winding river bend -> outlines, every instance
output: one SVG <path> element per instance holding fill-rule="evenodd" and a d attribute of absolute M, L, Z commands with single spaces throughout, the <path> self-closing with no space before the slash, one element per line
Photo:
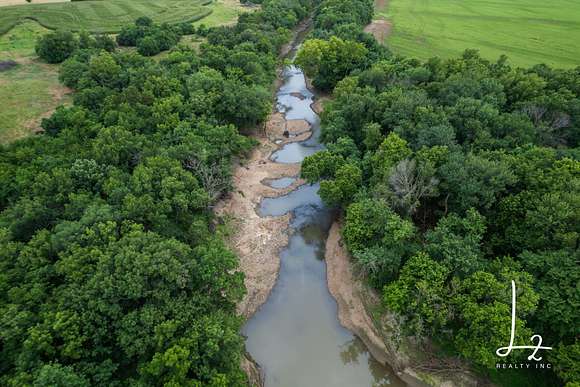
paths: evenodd
<path fill-rule="evenodd" d="M 281 265 L 278 279 L 266 302 L 245 325 L 242 333 L 247 337 L 246 348 L 265 373 L 265 386 L 270 387 L 319 387 L 326 386 L 349 387 L 382 386 L 402 386 L 406 385 L 391 370 L 374 360 L 360 340 L 340 325 L 337 316 L 337 306 L 327 287 L 324 257 L 325 244 L 333 215 L 323 204 L 317 193 L 318 185 L 303 185 L 284 196 L 263 199 L 257 211 L 261 217 L 292 214 L 289 243 L 281 253 Z M 280 163 L 299 163 L 307 156 L 324 148 L 319 141 L 320 131 L 319 117 L 311 108 L 315 96 L 307 87 L 303 73 L 295 66 L 287 66 L 284 72 L 284 82 L 277 94 L 277 108 L 287 120 L 304 119 L 310 124 L 312 134 L 308 140 L 288 143 L 271 155 L 271 160 Z M 270 182 L 270 187 L 283 188 L 290 186 L 294 180 L 291 175 Z"/>

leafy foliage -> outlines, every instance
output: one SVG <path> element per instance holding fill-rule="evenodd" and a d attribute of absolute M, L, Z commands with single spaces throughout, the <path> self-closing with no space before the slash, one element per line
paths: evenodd
<path fill-rule="evenodd" d="M 72 32 L 68 31 L 57 31 L 42 36 L 39 38 L 35 48 L 38 56 L 45 61 L 49 63 L 61 63 L 66 59 L 78 48 L 79 42 Z"/>
<path fill-rule="evenodd" d="M 269 86 L 275 77 L 276 56 L 289 31 L 308 11 L 310 2 L 266 0 L 261 11 L 240 18 L 239 25 L 206 31 L 208 40 L 198 52 L 184 47 L 173 50 L 158 62 L 134 52 L 114 52 L 109 40 L 81 33 L 78 41 L 71 35 L 53 35 L 40 45 L 62 37 L 67 44 L 59 60 L 70 55 L 61 68 L 60 80 L 75 90 L 73 106 L 61 106 L 41 124 L 47 133 L 0 148 L 0 385 L 115 386 L 241 386 L 247 381 L 240 367 L 243 345 L 240 319 L 234 307 L 244 294 L 243 275 L 237 271 L 238 259 L 225 245 L 211 207 L 229 190 L 232 158 L 243 156 L 254 143 L 239 131 L 262 121 L 270 110 Z M 145 17 L 119 35 L 124 44 L 135 31 L 145 31 L 140 43 L 149 38 L 163 51 L 173 46 L 177 27 L 155 25 Z"/>
<path fill-rule="evenodd" d="M 328 149 L 305 159 L 301 175 L 310 182 L 320 182 L 322 200 L 345 211 L 343 236 L 360 274 L 382 294 L 385 305 L 400 316 L 410 335 L 451 344 L 451 350 L 483 369 L 493 370 L 496 360 L 495 349 L 508 344 L 511 313 L 511 279 L 518 287 L 517 343 L 528 344 L 532 332 L 541 334 L 545 342 L 560 349 L 550 355 L 557 373 L 563 382 L 580 381 L 580 375 L 572 365 L 577 356 L 579 284 L 580 164 L 578 160 L 580 81 L 580 69 L 562 70 L 540 65 L 525 69 L 510 66 L 505 56 L 494 63 L 481 58 L 475 50 L 466 50 L 462 57 L 445 60 L 435 58 L 422 62 L 415 59 L 389 56 L 387 52 L 376 49 L 358 29 L 367 20 L 366 1 L 349 2 L 349 10 L 342 1 L 324 0 L 315 19 L 315 39 L 306 42 L 296 59 L 318 87 L 335 89 L 322 114 L 322 138 Z M 516 362 L 524 353 L 515 350 L 511 357 Z M 356 190 L 345 182 L 344 175 L 358 186 Z M 359 49 L 365 52 L 364 59 L 356 57 Z"/>

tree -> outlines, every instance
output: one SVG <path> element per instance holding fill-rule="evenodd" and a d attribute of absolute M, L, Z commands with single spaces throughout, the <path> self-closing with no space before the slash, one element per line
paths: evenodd
<path fill-rule="evenodd" d="M 120 86 L 122 69 L 120 65 L 116 62 L 114 57 L 109 52 L 103 52 L 98 55 L 92 57 L 88 64 L 88 74 L 97 85 L 110 88 L 115 88 Z"/>
<path fill-rule="evenodd" d="M 450 214 L 445 217 L 440 219 L 435 228 L 426 232 L 427 250 L 432 258 L 443 264 L 454 274 L 462 278 L 484 267 L 483 255 L 481 248 L 485 231 L 485 219 L 475 209 L 470 209 L 464 218 L 461 218 L 455 214 Z"/>
<path fill-rule="evenodd" d="M 421 203 L 421 200 L 427 197 L 432 196 L 436 193 L 436 187 L 439 181 L 433 176 L 429 176 L 428 172 L 421 168 L 417 168 L 416 160 L 403 159 L 393 169 L 391 174 L 388 179 L 389 185 L 393 193 L 394 202 L 394 206 L 405 215 L 409 216 L 416 212 Z"/>
<path fill-rule="evenodd" d="M 334 180 L 325 180 L 320 183 L 320 188 L 319 192 L 320 196 L 327 205 L 332 206 L 346 205 L 351 202 L 361 186 L 362 180 L 362 172 L 356 165 L 348 163 L 342 166 L 336 171 Z"/>
<path fill-rule="evenodd" d="M 161 51 L 161 47 L 158 41 L 152 36 L 145 36 L 137 42 L 137 50 L 141 55 L 148 56 L 152 56 L 157 54 Z"/>
<path fill-rule="evenodd" d="M 516 180 L 514 174 L 504 162 L 472 153 L 466 155 L 456 152 L 449 154 L 448 160 L 439 170 L 441 177 L 441 189 L 450 194 L 449 202 L 450 208 L 462 214 L 472 207 L 482 211 L 489 210 Z"/>
<path fill-rule="evenodd" d="M 75 50 L 77 49 L 79 44 L 72 32 L 68 31 L 57 31 L 42 36 L 37 40 L 35 49 L 38 56 L 42 59 L 49 63 L 60 63 L 72 55 Z"/>
<path fill-rule="evenodd" d="M 244 339 L 240 334 L 242 320 L 236 315 L 236 306 L 245 291 L 236 255 L 226 247 L 210 206 L 230 186 L 232 160 L 248 151 L 255 141 L 241 135 L 235 125 L 253 125 L 267 116 L 271 107 L 269 88 L 275 76 L 276 53 L 290 34 L 289 29 L 307 14 L 310 2 L 270 0 L 258 11 L 240 19 L 240 25 L 223 27 L 224 34 L 211 32 L 199 56 L 193 49 L 179 49 L 159 61 L 146 58 L 133 50 L 113 52 L 111 42 L 81 34 L 83 49 L 76 50 L 62 67 L 61 79 L 75 89 L 71 107 L 60 107 L 41 123 L 47 134 L 9 144 L 0 151 L 0 386 L 138 386 L 177 385 L 224 387 L 247 385 L 246 377 L 240 367 Z M 174 44 L 183 29 L 168 25 L 158 26 L 143 18 L 136 25 L 124 28 L 118 36 L 119 44 L 132 45 L 149 37 L 164 50 Z"/>
<path fill-rule="evenodd" d="M 94 37 L 95 41 L 95 48 L 104 50 L 110 52 L 114 52 L 117 46 L 116 42 L 109 35 L 103 34 L 99 34 Z"/>
<path fill-rule="evenodd" d="M 570 345 L 560 345 L 549 352 L 549 360 L 554 363 L 555 371 L 561 379 L 565 382 L 567 387 L 573 387 L 580 379 L 580 345 L 577 341 Z"/>
<path fill-rule="evenodd" d="M 385 182 L 391 175 L 394 167 L 412 154 L 407 142 L 394 133 L 389 133 L 377 150 L 373 155 L 371 160 L 373 173 L 373 182 Z"/>
<path fill-rule="evenodd" d="M 411 221 L 402 219 L 390 209 L 384 201 L 369 199 L 362 199 L 349 205 L 346 212 L 345 223 L 342 233 L 348 249 L 353 255 L 355 264 L 362 274 L 367 278 L 371 285 L 379 289 L 387 282 L 397 277 L 400 266 L 408 257 L 415 253 L 417 247 L 415 243 L 416 230 Z"/>
<path fill-rule="evenodd" d="M 537 278 L 535 288 L 540 298 L 538 309 L 533 319 L 538 321 L 535 328 L 540 328 L 546 340 L 557 341 L 574 341 L 577 334 L 577 328 L 580 323 L 580 317 L 577 312 L 580 301 L 580 293 L 577 288 L 580 281 L 580 272 L 578 268 L 579 252 L 572 250 L 558 250 L 533 253 L 527 250 L 518 257 L 523 266 Z"/>
<path fill-rule="evenodd" d="M 48 364 L 43 366 L 34 381 L 33 386 L 36 387 L 80 387 L 89 386 L 89 383 L 84 379 L 76 374 L 72 367 L 68 366 L 63 366 L 57 363 L 55 364 Z"/>
<path fill-rule="evenodd" d="M 362 64 L 368 51 L 363 45 L 357 42 L 343 40 L 334 36 L 332 36 L 329 40 L 311 39 L 304 42 L 296 58 L 296 62 L 305 72 L 308 76 L 313 78 L 314 85 L 319 88 L 326 90 L 330 89 L 340 80 L 349 74 L 353 70 Z"/>
<path fill-rule="evenodd" d="M 534 312 L 539 298 L 531 286 L 532 278 L 528 273 L 515 271 L 505 262 L 501 267 L 501 273 L 496 274 L 480 271 L 474 273 L 460 284 L 457 295 L 453 297 L 453 304 L 459 313 L 458 320 L 459 328 L 454 339 L 458 349 L 464 356 L 478 364 L 491 368 L 497 363 L 496 349 L 507 345 L 510 341 L 511 313 L 511 280 L 515 280 L 517 289 L 517 315 L 515 323 L 515 345 L 522 345 L 529 340 L 532 334 L 530 329 L 526 327 L 525 317 Z M 522 352 L 511 354 L 512 359 L 516 360 L 523 357 Z"/>
<path fill-rule="evenodd" d="M 150 18 L 145 16 L 141 16 L 135 20 L 135 24 L 136 26 L 145 27 L 149 27 L 153 26 L 153 20 Z"/>
<path fill-rule="evenodd" d="M 314 183 L 324 179 L 334 178 L 336 171 L 346 162 L 342 157 L 327 150 L 323 150 L 305 158 L 301 167 L 301 177 L 305 179 L 310 183 Z"/>
<path fill-rule="evenodd" d="M 448 291 L 444 285 L 449 271 L 442 265 L 434 261 L 426 254 L 422 252 L 413 256 L 405 263 L 397 280 L 384 287 L 383 292 L 383 300 L 386 306 L 404 316 L 407 321 L 407 329 L 414 334 L 419 336 L 430 335 L 447 324 L 449 319 Z"/>

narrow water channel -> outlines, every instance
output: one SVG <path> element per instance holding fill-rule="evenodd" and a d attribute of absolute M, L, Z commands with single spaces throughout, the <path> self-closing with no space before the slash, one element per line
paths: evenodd
<path fill-rule="evenodd" d="M 326 266 L 324 261 L 325 245 L 333 214 L 323 204 L 317 193 L 318 185 L 304 185 L 284 196 L 263 199 L 258 210 L 259 216 L 278 216 L 292 212 L 289 244 L 281 253 L 281 265 L 278 279 L 267 301 L 245 325 L 242 333 L 247 337 L 246 348 L 265 373 L 265 387 L 312 387 L 335 386 L 339 387 L 400 386 L 405 385 L 391 370 L 375 361 L 360 340 L 338 323 L 336 302 L 328 291 L 326 279 Z M 271 160 L 281 163 L 295 163 L 323 148 L 319 141 L 320 128 L 318 115 L 310 108 L 315 95 L 307 88 L 303 73 L 294 66 L 288 66 L 284 73 L 284 82 L 277 94 L 277 108 L 289 119 L 305 119 L 310 123 L 313 133 L 309 140 L 287 144 L 272 154 Z"/>

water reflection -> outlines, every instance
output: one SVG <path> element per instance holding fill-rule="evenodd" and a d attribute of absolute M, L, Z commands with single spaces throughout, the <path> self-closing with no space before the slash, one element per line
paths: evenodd
<path fill-rule="evenodd" d="M 280 216 L 286 214 L 299 207 L 312 206 L 312 211 L 316 208 L 322 207 L 322 201 L 317 194 L 319 187 L 318 183 L 313 185 L 303 185 L 286 195 L 275 198 L 264 198 L 258 210 L 259 216 Z M 301 211 L 307 211 L 310 209 L 306 208 Z"/>
<path fill-rule="evenodd" d="M 373 387 L 380 387 L 398 385 L 398 380 L 392 381 L 389 376 L 384 374 L 385 368 L 371 356 L 369 356 L 369 352 L 363 342 L 359 338 L 355 337 L 352 340 L 346 343 L 341 346 L 341 359 L 345 365 L 352 364 L 358 365 L 362 362 L 366 362 L 373 377 Z"/>
<path fill-rule="evenodd" d="M 296 180 L 296 178 L 292 177 L 281 177 L 283 178 L 273 179 L 265 183 L 273 188 L 278 189 L 283 189 L 288 187 L 293 184 Z"/>
<path fill-rule="evenodd" d="M 284 196 L 263 199 L 257 211 L 262 216 L 278 216 L 292 212 L 289 244 L 281 253 L 281 265 L 278 279 L 267 301 L 245 326 L 242 333 L 247 337 L 246 348 L 262 368 L 265 374 L 266 387 L 313 387 L 332 386 L 341 387 L 392 386 L 404 386 L 391 370 L 375 361 L 362 344 L 351 332 L 341 326 L 337 317 L 337 305 L 328 290 L 326 282 L 325 245 L 333 215 L 323 204 L 317 193 L 319 185 L 304 185 Z M 288 117 L 307 120 L 313 124 L 316 133 L 308 141 L 288 144 L 274 154 L 273 159 L 280 162 L 301 162 L 305 156 L 323 148 L 318 142 L 318 117 L 310 108 L 313 96 L 306 86 L 302 72 L 291 66 L 286 72 L 287 78 L 278 95 L 279 107 L 285 111 Z"/>
<path fill-rule="evenodd" d="M 294 66 L 288 66 L 284 71 L 285 82 L 277 94 L 277 110 L 285 114 L 286 119 L 304 119 L 310 123 L 312 131 L 311 137 L 305 141 L 289 143 L 285 145 L 279 150 L 272 154 L 271 160 L 282 163 L 295 163 L 300 162 L 306 157 L 324 148 L 319 141 L 320 133 L 320 120 L 318 116 L 311 108 L 314 96 L 312 92 L 307 88 L 304 76 L 300 70 Z"/>

